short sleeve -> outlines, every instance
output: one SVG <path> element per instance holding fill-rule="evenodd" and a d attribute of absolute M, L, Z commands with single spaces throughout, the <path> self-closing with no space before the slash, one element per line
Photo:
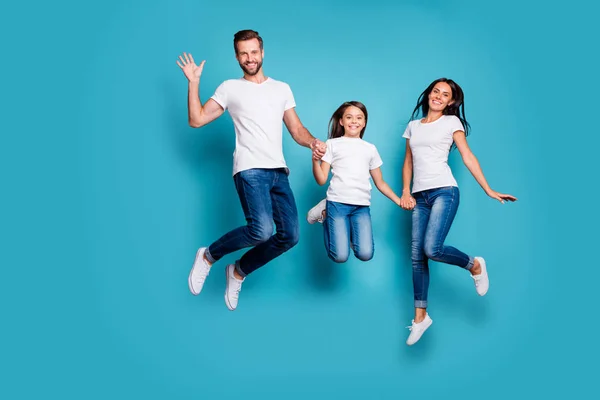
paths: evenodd
<path fill-rule="evenodd" d="M 285 96 L 285 105 L 284 110 L 286 111 L 292 108 L 296 107 L 296 105 L 292 90 L 288 84 L 285 84 L 285 92 L 284 90 Z"/>
<path fill-rule="evenodd" d="M 406 128 L 404 133 L 402 137 L 408 139 L 412 138 L 411 137 L 411 123 L 409 123 Z"/>
<path fill-rule="evenodd" d="M 383 162 L 378 152 L 377 148 L 373 144 L 372 149 L 372 155 L 371 157 L 369 169 L 372 170 L 378 168 L 382 166 Z"/>
<path fill-rule="evenodd" d="M 219 85 L 215 91 L 215 92 L 211 98 L 215 101 L 225 110 L 227 109 L 228 100 L 227 97 L 226 82 L 224 82 Z"/>
<path fill-rule="evenodd" d="M 326 146 L 327 146 L 325 155 L 323 156 L 321 160 L 330 164 L 332 163 L 333 156 L 332 153 L 332 145 L 330 140 L 327 140 L 326 142 Z"/>
<path fill-rule="evenodd" d="M 454 116 L 452 116 L 452 118 L 450 120 L 450 133 L 453 134 L 457 131 L 464 131 L 464 127 L 462 123 L 458 117 Z"/>

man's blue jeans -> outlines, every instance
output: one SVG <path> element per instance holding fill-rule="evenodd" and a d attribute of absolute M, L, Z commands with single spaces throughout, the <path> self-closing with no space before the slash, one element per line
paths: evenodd
<path fill-rule="evenodd" d="M 226 255 L 243 248 L 253 247 L 236 262 L 236 269 L 239 274 L 244 277 L 290 249 L 298 243 L 299 237 L 299 229 L 298 214 L 294 197 L 289 184 L 287 171 L 284 167 L 276 169 L 252 169 L 239 172 L 234 177 L 235 185 L 247 223 L 247 225 L 235 229 L 227 233 L 209 246 L 206 252 L 206 257 L 211 263 L 217 261 Z M 273 224 L 276 230 L 274 234 Z"/>

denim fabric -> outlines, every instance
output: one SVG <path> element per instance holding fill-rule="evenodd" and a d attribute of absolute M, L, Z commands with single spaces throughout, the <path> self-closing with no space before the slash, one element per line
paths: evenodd
<path fill-rule="evenodd" d="M 334 261 L 340 263 L 347 261 L 350 251 L 350 243 L 356 257 L 364 262 L 372 259 L 374 252 L 374 245 L 370 212 L 369 206 L 360 206 L 328 201 L 327 200 L 326 211 L 326 217 L 323 223 L 324 227 L 324 233 L 325 245 L 329 257 Z"/>
<path fill-rule="evenodd" d="M 473 267 L 474 259 L 456 248 L 443 244 L 449 231 L 459 206 L 460 196 L 458 187 L 451 186 L 422 191 L 413 194 L 416 201 L 416 205 L 412 213 L 412 256 L 413 280 L 415 307 L 426 308 L 427 304 L 429 281 L 429 272 L 428 263 L 429 259 L 436 261 L 459 266 L 469 270 Z"/>
<path fill-rule="evenodd" d="M 210 245 L 206 253 L 207 258 L 213 263 L 228 254 L 243 248 L 253 247 L 236 262 L 236 269 L 241 276 L 246 276 L 282 254 L 297 244 L 299 239 L 299 228 L 298 215 L 295 200 L 289 184 L 287 171 L 284 167 L 276 169 L 253 169 L 241 171 L 233 176 L 236 188 L 246 220 L 247 225 L 235 229 L 229 232 Z"/>

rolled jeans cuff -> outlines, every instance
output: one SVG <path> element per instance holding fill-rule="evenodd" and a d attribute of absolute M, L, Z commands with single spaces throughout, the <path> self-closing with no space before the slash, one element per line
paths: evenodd
<path fill-rule="evenodd" d="M 217 260 L 216 261 L 210 253 L 209 248 L 206 248 L 205 252 L 205 256 L 208 261 L 212 264 L 214 264 Z"/>
<path fill-rule="evenodd" d="M 425 300 L 415 300 L 414 305 L 415 308 L 427 308 L 427 301 Z"/>
<path fill-rule="evenodd" d="M 466 267 L 465 268 L 465 269 L 470 270 L 473 268 L 474 264 L 474 257 L 470 256 L 469 257 L 469 261 Z"/>
<path fill-rule="evenodd" d="M 238 259 L 235 263 L 235 269 L 242 278 L 245 278 L 247 275 L 244 271 L 243 272 L 240 266 L 240 262 Z"/>

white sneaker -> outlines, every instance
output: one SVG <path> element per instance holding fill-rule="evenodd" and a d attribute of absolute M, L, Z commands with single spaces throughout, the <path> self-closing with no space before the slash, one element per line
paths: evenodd
<path fill-rule="evenodd" d="M 487 292 L 489 288 L 489 279 L 487 271 L 486 264 L 485 260 L 481 257 L 475 257 L 479 262 L 481 266 L 481 273 L 478 275 L 470 275 L 474 280 L 475 285 L 477 293 L 481 296 L 484 296 Z"/>
<path fill-rule="evenodd" d="M 234 274 L 235 264 L 231 264 L 226 267 L 226 283 L 225 298 L 225 302 L 228 308 L 232 311 L 236 309 L 238 304 L 239 294 L 244 279 L 240 280 L 235 277 Z"/>
<path fill-rule="evenodd" d="M 323 221 L 323 213 L 326 209 L 326 199 L 322 199 L 317 205 L 310 209 L 307 215 L 307 220 L 309 224 L 313 224 L 316 222 L 322 223 Z"/>
<path fill-rule="evenodd" d="M 426 330 L 432 325 L 432 320 L 427 313 L 424 320 L 420 323 L 416 323 L 412 319 L 412 325 L 407 328 L 411 331 L 406 343 L 410 346 L 416 343 L 421 337 Z"/>
<path fill-rule="evenodd" d="M 197 252 L 195 260 L 192 268 L 189 275 L 188 282 L 189 288 L 192 294 L 197 295 L 201 292 L 206 278 L 209 274 L 211 266 L 204 260 L 204 256 L 206 249 L 205 247 L 201 247 Z"/>

